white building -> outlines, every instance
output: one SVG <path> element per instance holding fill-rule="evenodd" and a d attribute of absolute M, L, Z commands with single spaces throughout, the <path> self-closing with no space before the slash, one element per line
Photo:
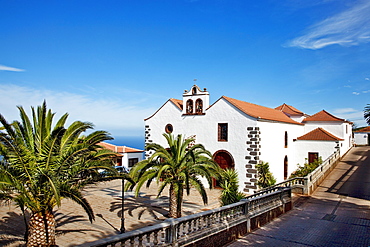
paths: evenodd
<path fill-rule="evenodd" d="M 103 142 L 102 142 L 98 144 L 106 149 L 107 149 L 117 153 L 117 155 L 114 160 L 115 166 L 122 167 L 126 170 L 128 170 L 137 163 L 143 160 L 143 156 L 144 150 L 142 150 L 125 146 L 117 146 L 109 143 Z"/>
<path fill-rule="evenodd" d="M 206 89 L 202 90 L 195 84 L 190 91 L 185 91 L 181 100 L 171 98 L 151 116 L 145 120 L 145 133 L 146 143 L 157 143 L 164 146 L 168 145 L 162 133 L 184 134 L 185 138 L 193 137 L 196 143 L 202 143 L 213 155 L 215 161 L 223 168 L 234 168 L 239 174 L 240 191 L 251 192 L 256 188 L 256 175 L 255 164 L 261 161 L 268 162 L 272 172 L 279 182 L 287 178 L 297 168 L 297 164 L 303 164 L 308 161 L 312 162 L 320 156 L 324 160 L 339 148 L 342 155 L 347 152 L 351 146 L 352 140 L 352 123 L 336 117 L 325 111 L 309 116 L 291 106 L 284 104 L 274 109 L 223 96 L 210 106 L 209 99 L 209 93 Z"/>
<path fill-rule="evenodd" d="M 356 146 L 357 145 L 370 145 L 370 126 L 368 126 L 359 130 L 354 131 L 354 136 Z"/>

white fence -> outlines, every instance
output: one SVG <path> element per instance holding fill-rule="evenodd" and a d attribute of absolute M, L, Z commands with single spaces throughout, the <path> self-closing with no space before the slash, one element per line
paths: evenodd
<path fill-rule="evenodd" d="M 218 246 L 222 246 L 260 226 L 291 209 L 291 188 L 276 188 L 270 190 L 255 194 L 237 203 L 191 215 L 176 219 L 169 218 L 162 223 L 106 238 L 90 243 L 79 245 L 85 247 L 90 246 L 99 247 L 104 246 L 108 247 L 123 246 Z M 214 243 L 210 245 L 212 240 Z"/>

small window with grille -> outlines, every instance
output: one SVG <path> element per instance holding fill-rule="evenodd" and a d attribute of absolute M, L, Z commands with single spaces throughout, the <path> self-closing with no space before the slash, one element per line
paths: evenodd
<path fill-rule="evenodd" d="M 218 141 L 220 141 L 227 142 L 228 140 L 228 124 L 226 123 L 219 123 L 218 126 Z"/>

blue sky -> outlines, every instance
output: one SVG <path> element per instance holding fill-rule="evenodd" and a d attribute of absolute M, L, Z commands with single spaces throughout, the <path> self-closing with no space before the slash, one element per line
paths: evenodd
<path fill-rule="evenodd" d="M 273 108 L 285 102 L 308 114 L 313 114 L 324 109 L 335 115 L 355 122 L 357 126 L 364 126 L 363 109 L 370 101 L 370 2 L 361 0 L 269 0 L 261 1 L 239 0 L 191 0 L 41 1 L 0 0 L 0 111 L 9 121 L 18 118 L 17 104 L 28 108 L 41 104 L 45 98 L 48 106 L 60 115 L 66 112 L 70 113 L 70 120 L 92 121 L 98 129 L 108 130 L 116 138 L 128 136 L 143 136 L 144 126 L 143 119 L 149 116 L 169 98 L 181 99 L 183 91 L 190 89 L 194 82 L 201 88 L 208 88 L 213 103 L 222 95 Z"/>

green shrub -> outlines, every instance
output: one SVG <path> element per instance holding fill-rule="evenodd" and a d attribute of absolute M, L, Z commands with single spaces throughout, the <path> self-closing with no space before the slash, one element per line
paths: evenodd
<path fill-rule="evenodd" d="M 222 171 L 221 176 L 220 183 L 220 187 L 223 189 L 220 196 L 220 200 L 221 206 L 223 206 L 238 202 L 242 199 L 246 199 L 246 195 L 243 193 L 238 191 L 238 176 L 237 172 L 233 169 L 227 169 Z"/>
<path fill-rule="evenodd" d="M 306 163 L 302 166 L 298 164 L 297 163 L 298 168 L 290 175 L 290 178 L 299 177 L 304 177 L 306 176 L 313 171 L 320 165 L 323 163 L 322 158 L 323 157 L 319 157 L 318 159 L 311 163 Z"/>

